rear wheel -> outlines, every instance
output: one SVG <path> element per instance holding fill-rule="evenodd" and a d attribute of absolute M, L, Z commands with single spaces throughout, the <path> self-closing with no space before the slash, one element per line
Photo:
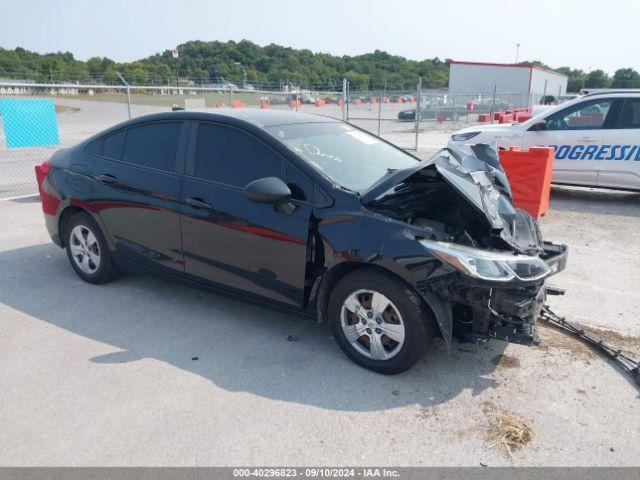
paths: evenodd
<path fill-rule="evenodd" d="M 395 374 L 407 370 L 420 360 L 427 350 L 434 336 L 434 317 L 415 292 L 398 279 L 379 271 L 367 268 L 359 270 L 343 278 L 335 287 L 330 298 L 328 311 L 332 332 L 341 349 L 357 364 L 371 370 L 386 374 Z"/>
<path fill-rule="evenodd" d="M 64 229 L 66 250 L 70 263 L 80 278 L 89 283 L 98 284 L 109 282 L 118 276 L 118 272 L 112 264 L 110 254 L 103 233 L 95 221 L 87 213 L 81 212 L 73 216 L 66 222 Z"/>

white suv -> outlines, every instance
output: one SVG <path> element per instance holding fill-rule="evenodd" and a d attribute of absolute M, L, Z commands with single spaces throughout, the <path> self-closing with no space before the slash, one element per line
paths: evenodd
<path fill-rule="evenodd" d="M 556 183 L 626 189 L 640 190 L 640 91 L 622 92 L 608 92 L 589 94 L 546 111 L 522 123 L 475 126 L 461 130 L 452 135 L 448 145 L 472 144 L 497 142 L 498 147 L 519 147 L 524 149 L 534 146 L 552 146 L 555 151 L 552 181 Z"/>

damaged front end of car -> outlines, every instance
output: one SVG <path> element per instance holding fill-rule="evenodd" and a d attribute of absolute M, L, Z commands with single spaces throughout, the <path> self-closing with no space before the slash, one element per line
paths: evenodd
<path fill-rule="evenodd" d="M 362 194 L 361 201 L 367 208 L 385 216 L 403 222 L 406 226 L 385 244 L 385 253 L 412 273 L 415 288 L 434 312 L 444 339 L 449 344 L 453 335 L 475 342 L 485 341 L 491 338 L 527 345 L 537 344 L 539 340 L 535 330 L 535 323 L 544 305 L 547 293 L 546 279 L 566 267 L 567 247 L 543 241 L 536 221 L 525 211 L 514 208 L 509 184 L 498 160 L 497 151 L 490 145 L 475 145 L 471 147 L 443 149 L 433 158 L 410 169 L 392 172 Z"/>

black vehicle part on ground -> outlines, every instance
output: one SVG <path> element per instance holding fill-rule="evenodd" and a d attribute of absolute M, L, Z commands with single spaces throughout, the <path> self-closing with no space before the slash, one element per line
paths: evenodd
<path fill-rule="evenodd" d="M 606 343 L 600 338 L 577 325 L 567 321 L 553 312 L 548 306 L 544 306 L 539 319 L 563 331 L 571 334 L 585 343 L 596 348 L 614 361 L 640 385 L 640 362 L 631 358 L 620 350 Z M 553 291 L 553 294 L 562 294 L 565 292 L 557 291 Z"/>

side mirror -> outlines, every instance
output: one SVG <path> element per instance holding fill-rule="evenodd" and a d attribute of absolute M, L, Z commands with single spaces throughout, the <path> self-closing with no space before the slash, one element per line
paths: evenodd
<path fill-rule="evenodd" d="M 278 204 L 289 201 L 292 195 L 291 191 L 287 185 L 280 179 L 276 177 L 267 177 L 255 180 L 246 185 L 244 189 L 244 194 L 247 199 L 253 202 L 259 203 Z"/>
<path fill-rule="evenodd" d="M 538 122 L 531 126 L 529 130 L 532 131 L 543 131 L 548 129 L 548 125 L 547 125 L 546 121 L 540 121 L 542 122 Z"/>

